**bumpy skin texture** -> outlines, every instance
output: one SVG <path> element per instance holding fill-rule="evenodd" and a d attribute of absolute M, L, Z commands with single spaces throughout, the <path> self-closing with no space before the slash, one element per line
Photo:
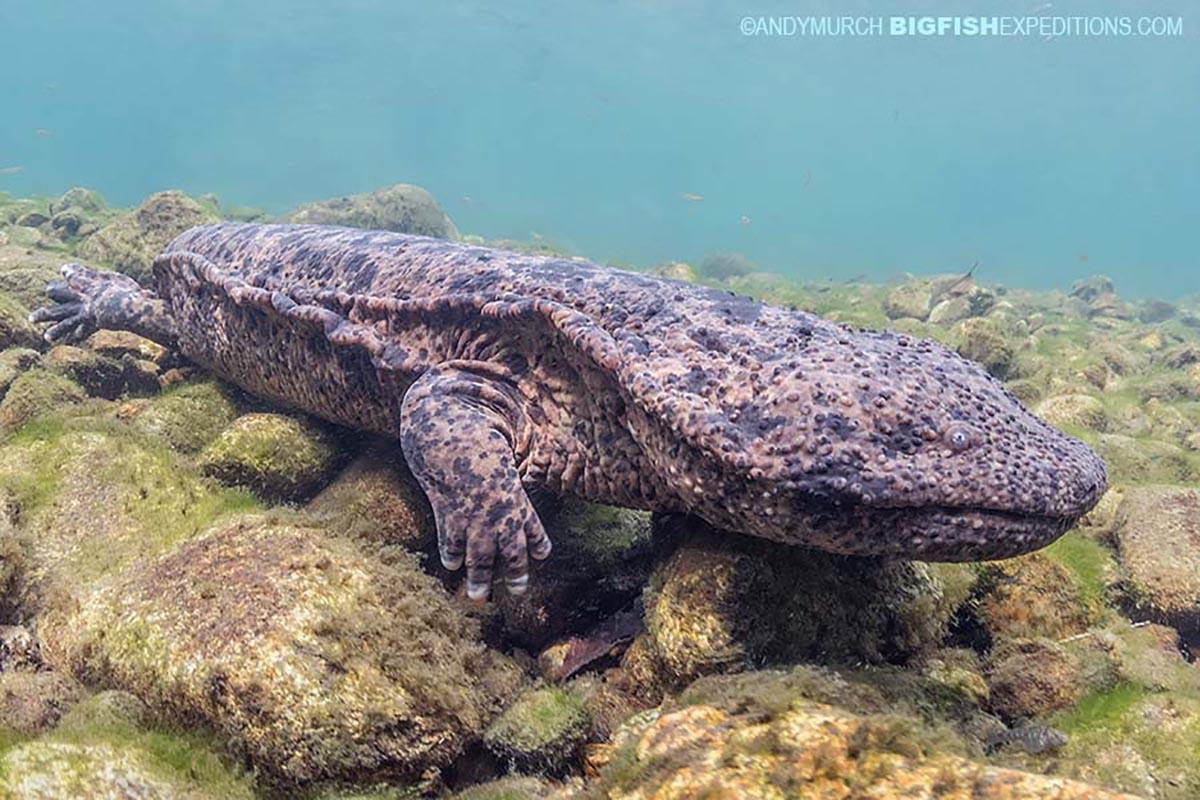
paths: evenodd
<path fill-rule="evenodd" d="M 695 513 L 718 527 L 837 552 L 939 560 L 972 560 L 1012 556 L 1048 544 L 1095 504 L 1105 487 L 1104 465 L 1087 447 L 1033 416 L 983 369 L 934 343 L 894 333 L 857 330 L 708 288 L 608 269 L 581 261 L 530 256 L 399 234 L 313 226 L 220 224 L 194 228 L 175 239 L 155 264 L 156 293 L 74 266 L 49 296 L 61 305 L 36 312 L 36 319 L 57 321 L 50 338 L 78 336 L 96 325 L 131 329 L 178 346 L 185 355 L 243 388 L 350 427 L 397 435 L 436 512 L 444 562 L 454 568 L 465 558 L 471 595 L 486 595 L 494 554 L 500 553 L 511 588 L 524 586 L 528 555 L 545 556 L 550 546 L 525 492 L 535 488 L 628 507 Z"/>

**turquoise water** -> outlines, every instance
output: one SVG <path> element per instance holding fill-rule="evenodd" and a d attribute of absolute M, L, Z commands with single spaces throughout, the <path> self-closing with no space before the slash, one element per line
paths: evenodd
<path fill-rule="evenodd" d="M 463 230 L 491 237 L 543 238 L 600 259 L 643 264 L 734 250 L 775 271 L 818 279 L 961 270 L 978 261 L 982 280 L 1029 286 L 1064 286 L 1082 275 L 1107 272 L 1123 294 L 1173 296 L 1200 290 L 1200 46 L 1200 9 L 1181 3 L 902 2 L 739 2 L 647 0 L 544 2 L 346 2 L 194 0 L 84 3 L 0 1 L 3 78 L 0 83 L 0 191 L 55 194 L 74 184 L 99 188 L 110 201 L 130 205 L 151 191 L 172 186 L 278 212 L 297 203 L 404 181 L 432 190 Z M 786 14 L 1076 14 L 1181 15 L 1184 35 L 1161 37 L 819 37 L 742 35 L 741 18 Z"/>

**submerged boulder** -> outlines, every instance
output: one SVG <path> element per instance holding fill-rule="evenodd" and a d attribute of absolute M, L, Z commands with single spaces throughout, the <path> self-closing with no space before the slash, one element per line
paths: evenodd
<path fill-rule="evenodd" d="M 1117 510 L 1116 533 L 1120 559 L 1132 601 L 1143 613 L 1189 633 L 1200 632 L 1200 492 L 1193 488 L 1169 486 L 1130 487 L 1125 493 Z"/>
<path fill-rule="evenodd" d="M 152 262 L 172 239 L 191 227 L 217 221 L 217 216 L 196 201 L 179 191 L 164 191 L 149 196 L 134 210 L 115 219 L 85 240 L 79 251 L 83 257 L 108 265 L 140 281 L 145 281 L 150 277 Z"/>
<path fill-rule="evenodd" d="M 1119 797 L 1096 787 L 1068 780 L 987 765 L 968 758 L 969 748 L 945 727 L 925 722 L 910 713 L 870 707 L 860 699 L 857 710 L 843 706 L 840 699 L 872 694 L 832 677 L 798 670 L 790 675 L 763 673 L 745 676 L 750 682 L 711 678 L 684 693 L 677 703 L 634 717 L 613 737 L 612 752 L 588 795 L 630 798 L 736 797 L 813 797 L 846 799 L 864 797 L 972 797 L 1077 800 Z"/>
<path fill-rule="evenodd" d="M 493 753 L 523 769 L 537 771 L 560 772 L 566 765 L 566 760 L 582 743 L 588 732 L 589 720 L 582 692 L 573 686 L 537 688 L 524 693 L 498 717 L 490 725 L 484 735 L 484 742 Z"/>
<path fill-rule="evenodd" d="M 933 300 L 933 286 L 928 280 L 913 279 L 896 287 L 887 294 L 882 303 L 882 309 L 888 318 L 893 320 L 905 318 L 909 318 L 923 321 L 928 318 Z"/>
<path fill-rule="evenodd" d="M 1065 394 L 1047 398 L 1037 406 L 1036 413 L 1052 425 L 1082 428 L 1098 431 L 1105 431 L 1109 422 L 1103 403 L 1097 398 L 1084 394 Z"/>
<path fill-rule="evenodd" d="M 216 439 L 238 417 L 238 408 L 228 387 L 213 381 L 199 381 L 176 386 L 146 402 L 130 408 L 122 415 L 136 431 L 158 440 L 172 449 L 185 454 L 197 453 Z"/>
<path fill-rule="evenodd" d="M 341 459 L 341 452 L 328 432 L 314 422 L 295 416 L 271 413 L 253 413 L 239 417 L 199 454 L 199 464 L 204 473 L 228 485 L 246 487 L 269 499 L 294 501 L 310 496 L 331 476 Z"/>
<path fill-rule="evenodd" d="M 0 745 L 0 796 L 17 800 L 46 800 L 61 798 L 98 798 L 114 800 L 248 800 L 254 797 L 251 778 L 225 761 L 202 735 L 148 727 L 141 713 L 132 713 L 138 706 L 136 699 L 120 692 L 101 692 L 75 705 L 51 732 L 33 740 Z"/>
<path fill-rule="evenodd" d="M 955 606 L 946 598 L 941 581 L 925 564 L 840 556 L 797 548 L 789 548 L 716 531 L 691 521 L 695 528 L 676 552 L 657 570 L 645 595 L 646 625 L 659 659 L 675 682 L 683 682 L 704 674 L 742 670 L 753 664 L 813 660 L 835 663 L 901 661 L 938 643 L 944 635 Z"/>
<path fill-rule="evenodd" d="M 420 488 L 408 470 L 402 453 L 397 443 L 378 441 L 352 462 L 307 505 L 307 511 L 329 529 L 341 535 L 364 542 L 382 545 L 396 545 L 419 555 L 430 550 L 436 539 L 432 510 Z"/>
<path fill-rule="evenodd" d="M 22 373 L 12 381 L 0 404 L 0 429 L 11 431 L 20 427 L 28 421 L 66 406 L 82 404 L 88 397 L 80 385 L 67 377 L 41 368 L 35 368 Z"/>
<path fill-rule="evenodd" d="M 235 520 L 189 539 L 165 555 L 101 587 L 73 614 L 65 615 L 52 632 L 59 660 L 73 670 L 131 690 L 157 708 L 173 709 L 184 719 L 204 719 L 274 779 L 287 784 L 368 774 L 414 777 L 448 763 L 483 729 L 501 702 L 522 683 L 519 669 L 481 644 L 475 627 L 432 580 L 411 565 L 383 564 L 364 555 L 359 549 L 299 520 L 258 516 Z"/>
<path fill-rule="evenodd" d="M 397 184 L 376 191 L 326 200 L 298 207 L 284 216 L 283 221 L 301 224 L 336 225 L 374 230 L 384 230 L 447 239 L 459 239 L 459 233 L 454 224 L 429 193 L 421 187 L 407 184 Z"/>

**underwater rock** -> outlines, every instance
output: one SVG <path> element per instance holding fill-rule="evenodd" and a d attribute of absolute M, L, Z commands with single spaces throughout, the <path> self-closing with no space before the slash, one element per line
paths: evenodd
<path fill-rule="evenodd" d="M 1079 664 L 1063 646 L 1048 638 L 1013 638 L 996 647 L 990 655 L 986 676 L 989 688 L 989 706 L 1009 723 L 1040 716 L 1072 706 L 1081 696 L 1084 688 Z"/>
<path fill-rule="evenodd" d="M 249 776 L 225 763 L 209 741 L 196 734 L 145 727 L 141 714 L 130 713 L 141 704 L 126 693 L 108 691 L 99 693 L 74 705 L 51 732 L 28 742 L 14 742 L 0 749 L 0 796 L 17 800 L 47 800 L 61 798 L 103 798 L 109 800 L 248 800 L 254 797 Z"/>
<path fill-rule="evenodd" d="M 714 253 L 704 257 L 696 269 L 697 273 L 702 276 L 718 280 L 726 280 L 750 275 L 759 269 L 747 258 L 743 255 L 738 253 Z"/>
<path fill-rule="evenodd" d="M 410 564 L 384 564 L 301 519 L 260 516 L 234 520 L 189 538 L 164 555 L 103 584 L 73 613 L 66 613 L 45 637 L 54 639 L 58 661 L 80 673 L 135 692 L 156 709 L 209 723 L 275 782 L 290 785 L 309 781 L 349 779 L 366 774 L 409 778 L 447 764 L 473 740 L 523 680 L 518 668 L 480 643 L 476 628 L 434 581 Z"/>
<path fill-rule="evenodd" d="M 696 282 L 699 276 L 696 270 L 690 265 L 684 262 L 668 262 L 652 267 L 648 270 L 649 274 L 659 277 L 688 282 Z"/>
<path fill-rule="evenodd" d="M 34 368 L 23 373 L 13 380 L 0 403 L 0 430 L 14 430 L 36 417 L 67 406 L 82 403 L 88 398 L 83 388 L 69 378 L 41 368 Z"/>
<path fill-rule="evenodd" d="M 62 279 L 58 268 L 68 259 L 63 255 L 40 252 L 11 243 L 7 246 L 0 244 L 0 294 L 10 296 L 27 309 L 34 309 L 45 301 L 44 289 L 47 283 Z"/>
<path fill-rule="evenodd" d="M 332 532 L 361 542 L 379 545 L 395 545 L 417 554 L 428 553 L 436 542 L 436 532 L 431 509 L 421 489 L 409 472 L 399 447 L 395 442 L 377 441 L 353 461 L 307 505 L 307 512 Z"/>
<path fill-rule="evenodd" d="M 483 741 L 494 754 L 522 770 L 553 774 L 561 774 L 588 734 L 589 718 L 581 692 L 572 685 L 563 687 L 543 687 L 526 691 L 492 722 L 484 734 Z"/>
<path fill-rule="evenodd" d="M 2 292 L 0 296 L 0 350 L 15 347 L 37 349 L 46 346 L 41 334 L 28 319 L 29 309 L 11 295 Z"/>
<path fill-rule="evenodd" d="M 0 674 L 0 726 L 28 736 L 43 732 L 53 727 L 70 707 L 82 697 L 82 689 L 74 680 L 52 671 L 6 671 Z"/>
<path fill-rule="evenodd" d="M 139 360 L 149 361 L 155 364 L 161 364 L 167 359 L 168 353 L 167 349 L 159 344 L 136 334 L 126 331 L 116 331 L 101 329 L 92 334 L 86 341 L 86 347 L 90 350 L 104 356 L 115 359 L 127 357 Z"/>
<path fill-rule="evenodd" d="M 1037 637 L 1059 639 L 1085 631 L 1094 620 L 1098 611 L 1085 595 L 1074 574 L 1042 552 L 1036 552 L 1021 557 L 978 565 L 975 613 L 984 630 L 993 641 Z"/>
<path fill-rule="evenodd" d="M 70 345 L 56 345 L 47 352 L 41 363 L 47 369 L 70 378 L 92 396 L 111 400 L 126 395 L 146 395 L 159 390 L 157 365 L 149 361 L 133 359 L 127 356 L 120 359 L 111 358 L 87 349 Z"/>
<path fill-rule="evenodd" d="M 201 381 L 176 386 L 138 407 L 127 417 L 135 430 L 161 441 L 178 452 L 189 454 L 197 453 L 212 442 L 237 418 L 238 410 L 227 387 L 214 381 Z"/>
<path fill-rule="evenodd" d="M 459 232 L 454 224 L 429 193 L 421 187 L 407 184 L 397 184 L 371 192 L 331 199 L 301 206 L 284 215 L 281 221 L 302 224 L 336 225 L 373 230 L 382 230 L 454 240 L 459 238 Z"/>
<path fill-rule="evenodd" d="M 985 765 L 965 758 L 962 749 L 912 717 L 880 713 L 860 715 L 820 702 L 794 700 L 789 704 L 751 710 L 727 709 L 701 703 L 636 716 L 614 739 L 615 751 L 591 792 L 596 795 L 629 798 L 739 797 L 926 797 L 1051 798 L 1061 800 L 1112 798 L 1118 796 L 1078 782 Z"/>
<path fill-rule="evenodd" d="M 0 448 L 0 487 L 4 488 L 6 505 L 20 526 L 5 532 L 0 543 L 19 545 L 22 559 L 14 586 L 7 599 L 16 606 L 22 619 L 36 618 L 44 659 L 51 664 L 55 641 L 51 617 L 55 611 L 70 611 L 85 603 L 95 584 L 116 575 L 132 564 L 163 553 L 182 540 L 197 533 L 219 515 L 251 507 L 251 499 L 243 493 L 221 490 L 198 476 L 165 448 L 150 447 L 113 433 L 114 422 L 103 415 L 50 418 Z"/>
<path fill-rule="evenodd" d="M 4 394 L 19 375 L 37 365 L 41 358 L 41 354 L 34 350 L 26 348 L 10 348 L 0 352 L 0 397 Z"/>
<path fill-rule="evenodd" d="M 1035 413 L 1051 424 L 1060 427 L 1067 426 L 1105 432 L 1108 426 L 1107 414 L 1103 403 L 1097 398 L 1083 394 L 1066 394 L 1046 398 L 1035 408 Z"/>
<path fill-rule="evenodd" d="M 1137 438 L 1120 434 L 1104 433 L 1088 441 L 1105 462 L 1111 482 L 1170 483 L 1187 482 L 1197 477 L 1184 449 L 1172 443 L 1146 438 Z"/>
<path fill-rule="evenodd" d="M 1116 534 L 1121 565 L 1125 573 L 1131 599 L 1142 613 L 1190 634 L 1200 632 L 1200 492 L 1193 488 L 1169 486 L 1140 486 L 1127 489 L 1117 512 Z"/>
<path fill-rule="evenodd" d="M 982 365 L 989 373 L 1001 380 L 1007 378 L 1012 371 L 1014 358 L 1014 350 L 1003 330 L 1001 324 L 994 320 L 981 318 L 972 318 L 959 323 L 954 330 L 954 346 L 959 354 Z"/>
<path fill-rule="evenodd" d="M 270 413 L 253 413 L 239 417 L 199 454 L 198 463 L 203 472 L 227 485 L 245 487 L 268 499 L 294 501 L 309 497 L 331 476 L 341 460 L 341 452 L 330 434 L 313 422 L 294 416 Z"/>
<path fill-rule="evenodd" d="M 216 215 L 182 192 L 171 190 L 150 195 L 133 211 L 117 218 L 86 239 L 78 251 L 83 257 L 108 265 L 140 281 L 149 279 L 153 260 L 175 236 L 194 226 L 217 221 Z"/>
<path fill-rule="evenodd" d="M 882 303 L 882 310 L 888 318 L 894 320 L 904 318 L 910 318 L 923 321 L 928 318 L 932 306 L 933 294 L 931 285 L 929 281 L 913 279 L 896 287 L 887 294 Z"/>
<path fill-rule="evenodd" d="M 743 670 L 752 664 L 812 660 L 834 663 L 900 661 L 939 643 L 955 608 L 947 602 L 940 579 L 924 564 L 842 556 L 786 547 L 719 532 L 683 517 L 679 523 L 692 527 L 683 543 L 655 573 L 645 595 L 646 625 L 660 660 L 674 682 L 685 682 L 703 674 Z"/>

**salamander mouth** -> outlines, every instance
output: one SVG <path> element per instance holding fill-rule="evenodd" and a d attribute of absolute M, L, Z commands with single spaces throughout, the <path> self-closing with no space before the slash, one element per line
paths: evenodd
<path fill-rule="evenodd" d="M 1073 526 L 1078 518 L 980 507 L 947 506 L 869 507 L 847 506 L 825 508 L 808 519 L 808 544 L 844 554 L 887 556 L 915 560 L 956 562 L 1004 559 L 1037 550 L 1051 543 Z"/>
<path fill-rule="evenodd" d="M 893 515 L 900 537 L 908 543 L 904 547 L 910 558 L 933 561 L 970 561 L 1003 559 L 1034 551 L 1050 544 L 1073 526 L 1077 518 L 977 507 L 929 507 L 887 510 L 883 513 Z"/>

